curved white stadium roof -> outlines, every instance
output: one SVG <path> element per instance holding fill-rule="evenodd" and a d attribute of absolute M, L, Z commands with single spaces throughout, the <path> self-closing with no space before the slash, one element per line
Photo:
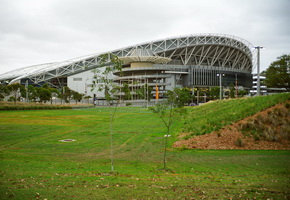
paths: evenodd
<path fill-rule="evenodd" d="M 0 75 L 0 80 L 7 80 L 12 79 L 16 77 L 22 76 L 28 74 L 34 73 L 34 72 L 42 70 L 50 66 L 55 63 L 45 63 L 47 64 L 42 64 L 30 66 L 17 69 L 10 71 Z"/>
<path fill-rule="evenodd" d="M 232 68 L 239 64 L 239 67 L 249 71 L 252 71 L 252 50 L 253 45 L 243 39 L 234 36 L 221 34 L 198 34 L 196 35 L 192 35 L 169 38 L 166 39 L 143 43 L 136 45 L 127 47 L 112 51 L 101 53 L 84 56 L 60 62 L 50 63 L 30 66 L 11 71 L 0 75 L 0 81 L 9 81 L 12 83 L 27 78 L 36 83 L 45 81 L 62 76 L 68 76 L 85 71 L 100 67 L 100 56 L 106 54 L 108 55 L 107 63 L 110 64 L 110 54 L 113 54 L 119 57 L 127 57 L 133 49 L 148 49 L 156 56 L 167 58 L 175 54 L 177 49 L 186 49 L 186 54 L 189 47 L 202 46 L 216 45 L 229 48 L 226 53 L 222 52 L 219 54 L 224 56 L 224 61 L 235 58 L 235 62 L 232 60 Z M 223 51 L 223 48 L 216 48 L 216 53 L 212 48 L 212 57 L 215 53 L 217 57 L 219 51 Z M 184 55 L 185 54 L 182 50 L 179 54 L 183 53 L 185 61 L 189 55 Z M 191 56 L 193 55 L 194 49 L 192 48 Z M 205 51 L 201 47 L 199 51 Z M 182 63 L 187 64 L 188 60 Z M 232 50 L 230 52 L 229 46 Z M 235 49 L 238 52 L 234 52 Z"/>

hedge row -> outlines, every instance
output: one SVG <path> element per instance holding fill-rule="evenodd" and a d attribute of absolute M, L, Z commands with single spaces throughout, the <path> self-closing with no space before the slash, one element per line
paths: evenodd
<path fill-rule="evenodd" d="M 18 105 L 20 106 L 15 105 L 17 106 L 0 106 L 0 110 L 44 110 L 61 109 L 72 109 L 72 107 L 70 106 L 52 106 L 54 105 L 46 106 L 24 106 Z"/>

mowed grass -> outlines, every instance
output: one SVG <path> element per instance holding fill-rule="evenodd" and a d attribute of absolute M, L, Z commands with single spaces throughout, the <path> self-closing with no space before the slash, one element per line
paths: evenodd
<path fill-rule="evenodd" d="M 289 199 L 290 161 L 290 151 L 284 151 L 201 150 L 181 150 L 169 148 L 168 157 L 168 171 L 160 170 L 162 168 L 163 142 L 165 130 L 159 118 L 144 108 L 118 108 L 114 126 L 114 157 L 115 173 L 110 173 L 110 138 L 109 134 L 110 108 L 100 108 L 76 110 L 18 111 L 0 111 L 0 199 L 232 199 Z M 170 145 L 174 142 L 184 123 L 184 119 L 177 116 L 170 139 Z M 74 139 L 77 141 L 64 143 L 59 141 L 63 139 Z M 205 109 L 210 104 L 197 108 L 188 108 L 194 110 Z"/>

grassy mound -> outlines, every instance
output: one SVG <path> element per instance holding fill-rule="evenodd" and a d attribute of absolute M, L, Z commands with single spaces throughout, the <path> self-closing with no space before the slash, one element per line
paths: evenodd
<path fill-rule="evenodd" d="M 188 139 L 194 136 L 198 135 L 202 135 L 207 133 L 211 133 L 212 131 L 216 131 L 227 125 L 228 125 L 252 115 L 274 105 L 284 102 L 290 98 L 290 93 L 284 93 L 286 94 L 281 94 L 249 98 L 235 99 L 220 101 L 211 102 L 201 106 L 197 107 L 189 108 L 189 112 L 185 120 L 184 125 L 181 131 L 183 136 L 182 139 Z"/>
<path fill-rule="evenodd" d="M 229 149 L 264 150 L 290 150 L 290 109 L 289 100 L 287 102 L 275 105 L 262 111 L 250 116 L 230 125 L 224 127 L 218 131 L 214 131 L 208 134 L 200 135 L 191 138 L 186 140 L 181 140 L 174 142 L 174 148 L 191 149 Z"/>
<path fill-rule="evenodd" d="M 281 104 L 276 106 L 272 109 L 268 109 L 266 113 L 260 113 L 253 118 L 254 119 L 249 119 L 239 124 L 239 130 L 246 136 L 253 137 L 256 141 L 263 140 L 277 142 L 284 140 L 290 140 L 290 106 L 289 102 Z"/>

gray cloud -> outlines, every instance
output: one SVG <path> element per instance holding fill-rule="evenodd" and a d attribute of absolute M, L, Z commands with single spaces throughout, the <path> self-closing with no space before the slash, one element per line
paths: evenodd
<path fill-rule="evenodd" d="M 89 54 L 115 49 L 134 44 L 168 37 L 200 33 L 222 33 L 234 35 L 244 38 L 254 45 L 261 45 L 266 47 L 262 52 L 262 68 L 264 69 L 278 56 L 284 53 L 290 53 L 290 28 L 289 24 L 290 16 L 290 2 L 286 0 L 197 0 L 180 0 L 176 1 L 160 0 L 121 0 L 61 0 L 44 0 L 40 1 L 34 0 L 0 0 L 0 73 L 25 66 L 47 62 L 58 61 Z"/>

